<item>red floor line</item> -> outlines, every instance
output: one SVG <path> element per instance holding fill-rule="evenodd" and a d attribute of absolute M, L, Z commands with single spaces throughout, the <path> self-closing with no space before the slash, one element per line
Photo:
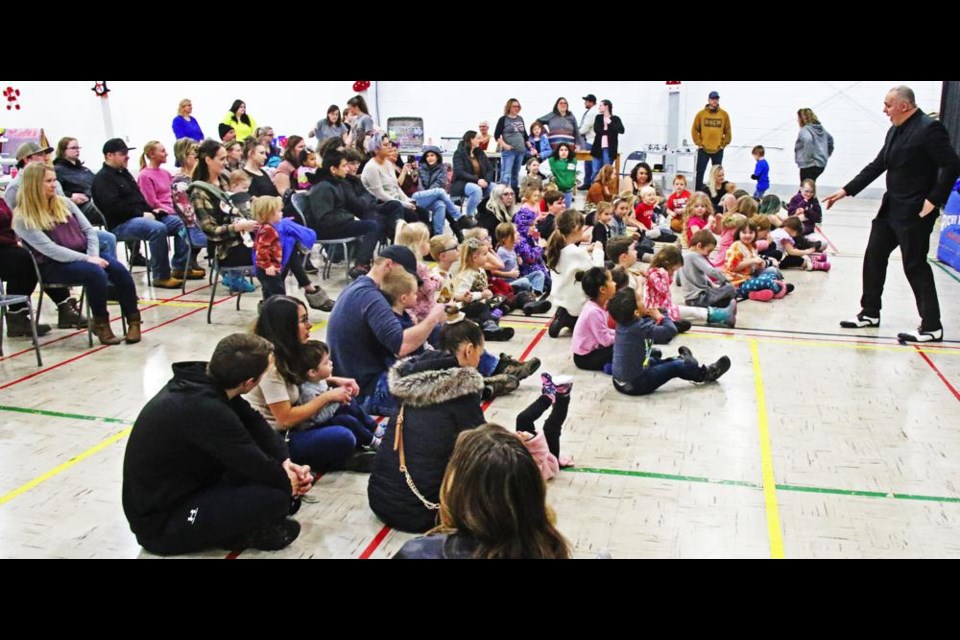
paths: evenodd
<path fill-rule="evenodd" d="M 372 554 L 379 546 L 391 530 L 389 526 L 384 525 L 374 538 L 361 553 L 358 559 L 362 560 L 369 559 Z"/>
<path fill-rule="evenodd" d="M 936 366 L 919 345 L 913 345 L 916 350 L 923 359 L 934 371 L 940 378 L 958 401 L 960 401 L 960 393 L 950 382 Z"/>
<path fill-rule="evenodd" d="M 359 559 L 368 559 L 379 546 L 391 529 L 389 526 L 384 525 L 374 538 L 360 554 Z M 518 360 L 522 362 L 536 346 L 546 332 L 548 327 L 544 326 L 533 338 L 521 355 Z M 492 404 L 493 400 L 488 400 L 481 405 L 481 409 L 485 412 L 490 405 Z"/>
<path fill-rule="evenodd" d="M 165 302 L 175 301 L 184 296 L 211 286 L 207 284 L 174 297 L 166 299 L 157 299 L 155 303 L 139 309 L 140 313 L 158 306 Z M 87 333 L 86 328 L 40 343 L 41 348 L 51 344 Z M 15 353 L 0 357 L 0 362 L 29 353 L 33 353 L 34 349 L 31 347 Z M 118 321 L 121 316 L 117 316 L 110 319 L 111 323 Z"/>
<path fill-rule="evenodd" d="M 833 250 L 835 255 L 840 253 L 836 246 L 822 230 L 821 225 L 815 225 L 815 229 L 820 235 L 824 237 L 828 244 Z"/>
<path fill-rule="evenodd" d="M 8 383 L 0 386 L 0 390 L 6 389 L 27 380 L 100 351 L 108 347 L 110 345 L 101 345 L 57 364 L 39 370 Z M 200 312 L 206 311 L 206 308 L 198 308 L 159 324 L 150 327 L 141 332 L 144 334 Z M 214 302 L 214 307 L 235 297 L 235 294 Z"/>

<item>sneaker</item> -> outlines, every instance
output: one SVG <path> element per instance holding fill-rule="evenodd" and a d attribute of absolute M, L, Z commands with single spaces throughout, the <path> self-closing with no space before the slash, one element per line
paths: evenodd
<path fill-rule="evenodd" d="M 574 379 L 568 375 L 558 375 L 553 377 L 553 384 L 556 390 L 556 394 L 558 397 L 569 396 L 572 390 Z"/>
<path fill-rule="evenodd" d="M 223 284 L 228 287 L 231 293 L 252 293 L 256 287 L 243 276 L 234 276 L 230 274 L 223 276 Z"/>
<path fill-rule="evenodd" d="M 820 271 L 829 272 L 831 268 L 831 263 L 825 259 L 820 261 L 815 261 L 811 263 L 811 271 Z"/>
<path fill-rule="evenodd" d="M 685 346 L 680 346 L 678 349 L 679 356 L 685 360 L 691 361 L 696 363 L 697 362 L 689 348 Z M 659 351 L 655 349 L 651 352 L 651 356 L 653 356 L 653 351 Z"/>
<path fill-rule="evenodd" d="M 681 319 L 674 321 L 674 324 L 677 329 L 678 333 L 684 333 L 688 331 L 692 328 L 692 324 L 690 321 Z"/>
<path fill-rule="evenodd" d="M 712 382 L 716 380 L 729 370 L 731 366 L 731 362 L 728 356 L 722 356 L 719 360 L 712 364 L 706 366 L 706 373 L 703 382 L 706 383 Z"/>
<path fill-rule="evenodd" d="M 545 372 L 541 374 L 542 395 L 548 398 L 553 405 L 556 401 L 557 391 L 556 385 L 554 383 L 550 374 Z"/>
<path fill-rule="evenodd" d="M 541 365 L 541 361 L 537 358 L 531 358 L 523 362 L 519 361 L 504 353 L 501 353 L 499 362 L 492 375 L 504 374 L 508 374 L 516 377 L 520 380 L 527 378 L 537 371 Z"/>
<path fill-rule="evenodd" d="M 530 302 L 523 306 L 523 311 L 526 316 L 545 313 L 550 310 L 552 306 L 551 302 L 544 300 L 540 300 L 536 301 Z"/>
<path fill-rule="evenodd" d="M 147 262 L 143 254 L 139 252 L 130 255 L 129 267 L 147 267 Z"/>
<path fill-rule="evenodd" d="M 251 532 L 243 536 L 232 545 L 234 548 L 241 549 L 249 548 L 270 551 L 283 549 L 293 542 L 299 535 L 301 528 L 297 521 L 289 518 L 285 519 L 277 523 Z"/>
<path fill-rule="evenodd" d="M 79 303 L 76 299 L 71 297 L 58 304 L 58 321 L 57 326 L 62 329 L 73 328 L 86 328 L 89 319 L 82 315 Z"/>
<path fill-rule="evenodd" d="M 732 300 L 727 307 L 717 308 L 719 307 L 709 307 L 707 311 L 707 324 L 709 325 L 730 328 L 734 328 L 736 321 L 736 302 Z"/>
<path fill-rule="evenodd" d="M 924 330 L 919 328 L 914 331 L 898 333 L 897 338 L 901 344 L 910 343 L 939 342 L 943 342 L 943 329 L 929 330 Z"/>
<path fill-rule="evenodd" d="M 661 360 L 663 355 L 661 350 L 657 348 L 653 348 L 650 352 L 650 358 L 653 359 Z M 686 346 L 681 348 L 686 349 Z"/>
<path fill-rule="evenodd" d="M 808 255 L 812 262 L 828 262 L 828 255 L 821 253 L 816 253 Z"/>
<path fill-rule="evenodd" d="M 774 292 L 770 290 L 762 290 L 758 291 L 754 291 L 749 293 L 747 297 L 751 300 L 757 301 L 768 302 L 774 298 Z"/>
<path fill-rule="evenodd" d="M 335 302 L 321 287 L 317 286 L 316 290 L 312 292 L 304 291 L 304 295 L 310 307 L 325 312 L 329 312 L 333 309 Z"/>
<path fill-rule="evenodd" d="M 353 454 L 343 463 L 343 470 L 361 473 L 371 473 L 376 455 L 375 451 L 358 451 Z"/>
<path fill-rule="evenodd" d="M 354 267 L 350 269 L 348 275 L 351 280 L 354 280 L 358 278 L 367 274 L 370 268 L 369 265 L 365 265 L 358 263 L 354 265 Z"/>
<path fill-rule="evenodd" d="M 876 327 L 880 326 L 880 316 L 874 317 L 868 316 L 861 312 L 854 319 L 841 321 L 839 325 L 843 328 L 855 328 Z"/>
<path fill-rule="evenodd" d="M 170 276 L 162 279 L 154 278 L 152 281 L 152 286 L 156 288 L 175 289 L 180 289 L 183 284 L 183 280 Z"/>
<path fill-rule="evenodd" d="M 491 376 L 484 379 L 484 388 L 482 394 L 483 400 L 489 400 L 499 396 L 508 394 L 517 389 L 520 383 L 519 379 L 515 376 L 507 374 L 498 374 L 500 375 Z"/>

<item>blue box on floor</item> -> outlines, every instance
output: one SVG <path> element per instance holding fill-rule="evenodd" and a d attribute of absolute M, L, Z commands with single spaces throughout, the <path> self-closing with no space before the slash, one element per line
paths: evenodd
<path fill-rule="evenodd" d="M 960 271 L 960 180 L 958 180 L 953 189 L 943 210 L 943 223 L 937 255 L 938 260 Z"/>

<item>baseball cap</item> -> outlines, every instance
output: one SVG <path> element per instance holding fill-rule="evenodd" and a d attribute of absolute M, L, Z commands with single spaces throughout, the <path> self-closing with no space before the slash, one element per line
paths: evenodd
<path fill-rule="evenodd" d="M 716 91 L 711 91 L 708 96 L 708 99 L 719 99 L 720 97 L 719 93 Z"/>
<path fill-rule="evenodd" d="M 127 151 L 135 149 L 134 147 L 128 147 L 122 139 L 118 138 L 114 138 L 105 142 L 102 149 L 103 154 L 114 153 L 123 151 Z"/>
<path fill-rule="evenodd" d="M 417 274 L 417 263 L 416 258 L 411 250 L 405 247 L 397 245 L 390 245 L 380 253 L 380 257 L 387 258 L 403 266 L 406 271 L 417 278 L 418 286 L 422 284 L 422 281 Z"/>

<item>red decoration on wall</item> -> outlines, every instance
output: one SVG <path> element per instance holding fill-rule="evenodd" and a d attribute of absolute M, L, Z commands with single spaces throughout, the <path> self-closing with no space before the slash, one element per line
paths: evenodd
<path fill-rule="evenodd" d="M 9 86 L 4 89 L 3 93 L 6 103 L 6 110 L 20 110 L 21 108 L 18 100 L 20 95 L 20 90 Z"/>
<path fill-rule="evenodd" d="M 95 81 L 95 85 L 91 89 L 98 97 L 103 98 L 107 98 L 110 90 L 107 86 L 107 81 Z"/>
<path fill-rule="evenodd" d="M 362 92 L 366 90 L 370 87 L 371 81 L 366 81 L 361 80 L 359 81 L 355 81 L 353 85 L 353 90 L 358 93 Z"/>

